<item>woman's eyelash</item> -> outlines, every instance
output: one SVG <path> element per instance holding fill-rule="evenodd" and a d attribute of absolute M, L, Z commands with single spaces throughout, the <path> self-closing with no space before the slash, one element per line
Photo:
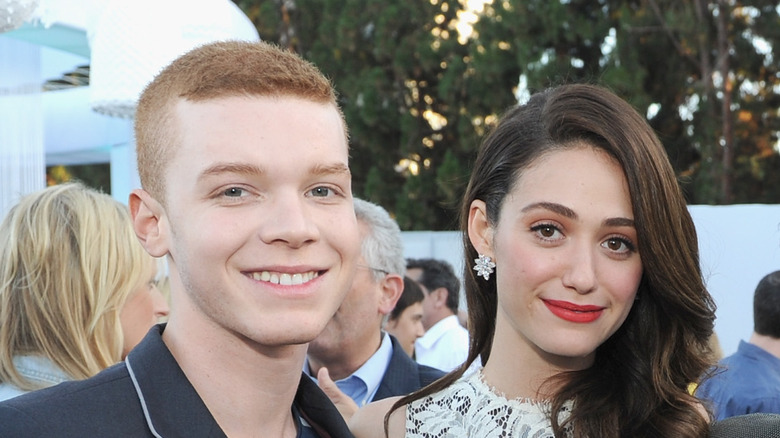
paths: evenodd
<path fill-rule="evenodd" d="M 608 238 L 607 237 L 606 241 L 614 240 L 623 243 L 631 252 L 636 251 L 636 245 L 630 239 L 620 236 L 612 236 Z"/>

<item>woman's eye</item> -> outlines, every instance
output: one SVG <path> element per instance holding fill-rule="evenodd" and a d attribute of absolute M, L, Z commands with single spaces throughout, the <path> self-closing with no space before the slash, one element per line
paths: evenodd
<path fill-rule="evenodd" d="M 617 238 L 610 238 L 605 241 L 602 245 L 603 246 L 611 251 L 615 252 L 622 253 L 633 251 L 633 245 L 623 239 Z"/>
<path fill-rule="evenodd" d="M 540 237 L 546 240 L 552 240 L 559 239 L 562 235 L 556 226 L 547 224 L 543 224 L 532 227 L 531 230 L 535 232 Z"/>

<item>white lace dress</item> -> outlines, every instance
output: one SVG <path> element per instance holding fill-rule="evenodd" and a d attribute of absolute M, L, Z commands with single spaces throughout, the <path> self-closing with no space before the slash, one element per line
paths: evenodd
<path fill-rule="evenodd" d="M 457 381 L 447 388 L 429 396 L 415 401 L 406 407 L 406 438 L 466 437 L 473 438 L 496 438 L 500 437 L 523 438 L 550 438 L 554 436 L 549 418 L 549 404 L 528 399 L 508 399 L 498 394 L 482 380 L 480 371 Z M 571 406 L 567 405 L 565 410 L 559 416 L 559 421 L 563 421 L 567 416 Z"/>

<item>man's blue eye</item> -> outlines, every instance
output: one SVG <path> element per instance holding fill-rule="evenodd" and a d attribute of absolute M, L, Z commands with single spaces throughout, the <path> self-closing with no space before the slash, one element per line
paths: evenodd
<path fill-rule="evenodd" d="M 311 193 L 315 196 L 320 197 L 326 197 L 331 193 L 331 189 L 330 189 L 326 187 L 319 187 L 312 189 Z"/>
<path fill-rule="evenodd" d="M 230 197 L 240 197 L 243 193 L 243 189 L 233 187 L 235 188 L 230 188 L 224 191 L 224 195 Z"/>

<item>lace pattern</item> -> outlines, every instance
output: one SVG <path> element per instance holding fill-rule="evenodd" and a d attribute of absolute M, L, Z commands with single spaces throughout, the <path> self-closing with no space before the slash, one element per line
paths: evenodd
<path fill-rule="evenodd" d="M 479 371 L 459 380 L 446 389 L 409 404 L 406 409 L 406 437 L 417 438 L 461 437 L 497 438 L 550 438 L 554 437 L 549 419 L 549 404 L 528 399 L 508 399 L 500 395 L 483 381 Z M 572 406 L 567 404 L 559 416 L 560 421 L 565 420 Z"/>

